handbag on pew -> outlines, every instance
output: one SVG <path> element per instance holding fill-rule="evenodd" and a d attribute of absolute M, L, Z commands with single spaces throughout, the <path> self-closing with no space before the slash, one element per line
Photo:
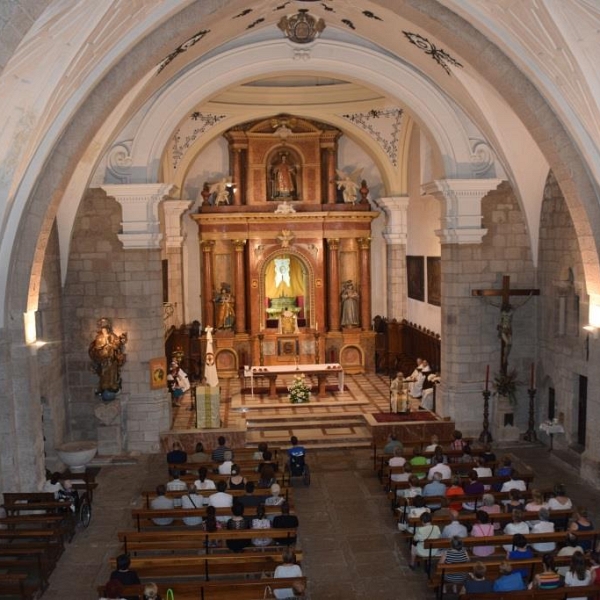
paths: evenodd
<path fill-rule="evenodd" d="M 166 593 L 166 599 L 164 600 L 174 600 L 174 593 L 172 589 L 170 588 L 169 588 Z"/>
<path fill-rule="evenodd" d="M 273 598 L 275 597 L 272 589 L 271 586 L 267 585 L 264 590 L 263 595 L 263 599 Z"/>

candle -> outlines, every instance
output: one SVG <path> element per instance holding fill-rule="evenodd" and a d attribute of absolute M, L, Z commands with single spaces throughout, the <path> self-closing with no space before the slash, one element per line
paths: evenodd
<path fill-rule="evenodd" d="M 489 363 L 486 367 L 486 373 L 485 386 L 485 390 L 487 393 L 489 386 Z"/>
<path fill-rule="evenodd" d="M 319 328 L 318 326 L 318 322 L 316 322 L 315 325 L 315 329 L 318 333 Z"/>
<path fill-rule="evenodd" d="M 531 367 L 531 373 L 530 388 L 531 390 L 535 389 L 534 386 L 534 365 L 532 362 Z"/>

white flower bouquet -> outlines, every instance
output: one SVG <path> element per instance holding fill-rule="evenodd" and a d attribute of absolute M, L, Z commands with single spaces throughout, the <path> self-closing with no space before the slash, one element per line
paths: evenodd
<path fill-rule="evenodd" d="M 307 384 L 306 379 L 304 374 L 299 374 L 294 376 L 292 383 L 288 387 L 289 394 L 288 397 L 291 403 L 305 403 L 309 402 L 310 396 L 311 386 Z"/>

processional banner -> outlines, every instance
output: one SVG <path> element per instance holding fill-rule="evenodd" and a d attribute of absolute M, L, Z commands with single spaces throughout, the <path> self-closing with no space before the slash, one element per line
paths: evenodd
<path fill-rule="evenodd" d="M 220 388 L 208 386 L 197 386 L 196 391 L 196 424 L 197 428 L 216 428 L 220 427 Z"/>

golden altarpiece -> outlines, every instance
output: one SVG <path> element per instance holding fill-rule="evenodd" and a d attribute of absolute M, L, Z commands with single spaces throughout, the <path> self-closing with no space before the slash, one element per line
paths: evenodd
<path fill-rule="evenodd" d="M 379 214 L 370 210 L 365 181 L 350 202 L 336 179 L 337 146 L 341 131 L 326 125 L 300 118 L 283 115 L 235 127 L 224 134 L 229 146 L 230 177 L 219 184 L 205 184 L 202 193 L 203 203 L 192 217 L 198 224 L 202 266 L 202 312 L 204 324 L 214 327 L 215 355 L 219 372 L 236 372 L 241 366 L 338 362 L 351 373 L 373 368 L 374 342 L 371 320 L 371 222 Z"/>

